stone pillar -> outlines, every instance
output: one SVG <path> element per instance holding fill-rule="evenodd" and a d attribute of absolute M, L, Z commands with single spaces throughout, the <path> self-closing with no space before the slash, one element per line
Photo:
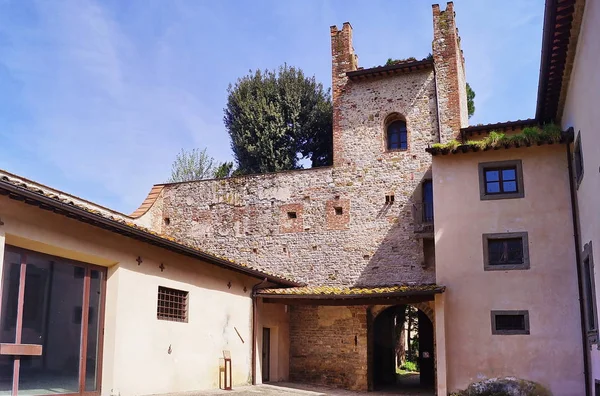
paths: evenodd
<path fill-rule="evenodd" d="M 332 65 L 332 90 L 333 112 L 333 163 L 335 167 L 343 164 L 343 158 L 341 142 L 342 135 L 341 122 L 342 118 L 340 100 L 348 81 L 345 72 L 357 70 L 358 60 L 352 45 L 352 27 L 349 22 L 345 22 L 341 31 L 335 25 L 330 27 L 331 37 Z"/>
<path fill-rule="evenodd" d="M 445 11 L 440 11 L 440 6 L 434 3 L 433 8 L 434 39 L 432 45 L 434 64 L 436 75 L 436 83 L 438 114 L 440 126 L 440 142 L 444 143 L 460 137 L 460 128 L 468 126 L 468 115 L 464 58 L 460 46 L 460 39 L 455 21 L 455 14 L 452 2 L 448 2 Z"/>

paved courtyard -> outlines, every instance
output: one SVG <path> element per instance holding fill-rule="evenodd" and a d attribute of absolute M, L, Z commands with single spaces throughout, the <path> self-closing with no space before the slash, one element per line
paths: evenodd
<path fill-rule="evenodd" d="M 196 392 L 189 392 L 177 394 L 171 394 L 168 396 L 200 396 L 225 395 L 248 396 L 255 396 L 268 395 L 275 396 L 279 395 L 286 396 L 321 396 L 325 395 L 336 396 L 371 395 L 387 395 L 410 396 L 434 396 L 435 392 L 431 390 L 412 389 L 404 391 L 396 388 L 384 391 L 370 392 L 359 392 L 328 388 L 301 384 L 279 383 L 276 385 L 264 385 L 237 387 L 231 391 L 216 390 Z"/>

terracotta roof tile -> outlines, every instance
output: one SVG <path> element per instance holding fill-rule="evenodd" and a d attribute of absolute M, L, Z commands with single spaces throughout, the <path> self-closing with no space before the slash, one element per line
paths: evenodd
<path fill-rule="evenodd" d="M 445 287 L 433 284 L 423 284 L 419 285 L 408 285 L 377 287 L 359 287 L 337 286 L 309 286 L 285 288 L 271 288 L 258 290 L 257 294 L 263 296 L 297 296 L 301 297 L 320 296 L 329 296 L 342 298 L 352 296 L 361 296 L 366 297 L 371 296 L 392 295 L 431 294 L 440 293 L 444 291 Z"/>

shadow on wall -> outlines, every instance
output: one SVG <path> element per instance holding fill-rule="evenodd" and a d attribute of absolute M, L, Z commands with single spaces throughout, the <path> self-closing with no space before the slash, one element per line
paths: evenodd
<path fill-rule="evenodd" d="M 433 232 L 433 205 L 431 193 L 425 191 L 425 184 L 431 181 L 431 167 L 417 184 L 410 196 L 403 202 L 396 197 L 386 196 L 377 215 L 377 221 L 388 221 L 393 224 L 371 257 L 366 255 L 362 258 L 369 261 L 356 282 L 356 286 L 371 286 L 417 284 L 435 284 L 435 270 Z M 399 215 L 395 208 L 396 204 L 400 206 Z"/>

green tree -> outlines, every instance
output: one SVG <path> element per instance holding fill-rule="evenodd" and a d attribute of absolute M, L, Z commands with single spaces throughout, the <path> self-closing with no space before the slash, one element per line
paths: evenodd
<path fill-rule="evenodd" d="M 310 160 L 313 167 L 329 165 L 332 161 L 332 105 L 329 91 L 324 89 L 313 77 L 306 77 L 300 69 L 284 65 L 276 71 L 258 70 L 238 79 L 235 84 L 229 86 L 227 106 L 224 110 L 224 122 L 231 139 L 231 145 L 238 168 L 236 172 L 241 174 L 270 172 L 300 168 L 299 160 L 303 158 Z"/>
<path fill-rule="evenodd" d="M 229 161 L 230 162 L 225 162 L 221 163 L 215 168 L 213 176 L 215 178 L 226 178 L 231 176 L 233 171 L 233 162 Z"/>
<path fill-rule="evenodd" d="M 475 108 L 474 99 L 476 95 L 468 83 L 466 83 L 467 100 L 468 112 L 468 117 L 471 118 L 475 111 Z"/>
<path fill-rule="evenodd" d="M 214 159 L 206 153 L 206 148 L 202 150 L 198 149 L 193 149 L 189 151 L 182 149 L 176 158 L 172 165 L 171 177 L 169 178 L 168 182 L 181 182 L 205 179 L 213 177 L 214 173 Z"/>

